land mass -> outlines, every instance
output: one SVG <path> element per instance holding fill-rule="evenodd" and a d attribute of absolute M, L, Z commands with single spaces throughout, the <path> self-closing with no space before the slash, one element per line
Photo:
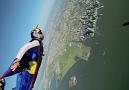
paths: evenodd
<path fill-rule="evenodd" d="M 60 1 L 58 0 L 55 6 L 56 6 L 53 13 L 51 22 L 50 22 L 46 39 L 51 40 L 45 45 L 49 45 L 48 49 L 47 50 L 47 59 L 46 66 L 43 78 L 39 88 L 41 88 L 44 90 L 48 90 L 50 89 L 51 81 L 54 75 L 56 76 L 56 88 L 58 88 L 59 84 L 71 67 L 81 59 L 86 61 L 87 63 L 91 52 L 91 48 L 90 46 L 86 46 L 82 43 L 84 42 L 88 39 L 94 37 L 97 27 L 97 21 L 100 17 L 103 14 L 99 14 L 98 11 L 99 9 L 103 7 L 104 6 L 100 6 L 100 3 L 96 0 L 70 0 Z M 71 85 L 73 79 L 72 79 L 67 83 L 70 83 L 70 87 L 76 85 L 76 84 Z"/>

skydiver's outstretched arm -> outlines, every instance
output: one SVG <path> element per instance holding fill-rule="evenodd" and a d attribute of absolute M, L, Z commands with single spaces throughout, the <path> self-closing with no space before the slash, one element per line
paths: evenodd
<path fill-rule="evenodd" d="M 28 49 L 29 50 L 31 48 L 35 47 L 40 45 L 40 43 L 36 40 L 33 41 L 28 43 L 23 46 L 20 50 L 16 57 L 17 59 L 21 60 L 21 59 Z"/>
<path fill-rule="evenodd" d="M 20 61 L 23 56 L 26 52 L 28 50 L 31 48 L 36 47 L 34 46 L 39 46 L 40 45 L 38 41 L 36 40 L 33 41 L 28 43 L 23 46 L 20 50 L 16 57 L 16 58 L 11 67 L 12 71 L 14 71 L 18 66 L 19 68 L 20 62 Z"/>

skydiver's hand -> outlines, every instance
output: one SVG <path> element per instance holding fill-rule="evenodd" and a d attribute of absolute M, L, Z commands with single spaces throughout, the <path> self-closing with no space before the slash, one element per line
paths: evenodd
<path fill-rule="evenodd" d="M 11 69 L 13 71 L 17 68 L 19 67 L 20 63 L 21 62 L 16 62 L 12 64 Z"/>

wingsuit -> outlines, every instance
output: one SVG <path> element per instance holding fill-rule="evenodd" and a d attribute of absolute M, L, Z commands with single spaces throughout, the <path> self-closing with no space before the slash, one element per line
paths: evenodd
<path fill-rule="evenodd" d="M 42 41 L 44 37 L 43 33 L 42 32 L 39 28 L 35 27 L 37 28 L 31 31 L 31 36 L 32 40 L 31 40 L 21 48 L 19 52 L 16 57 L 12 63 L 12 64 L 2 77 L 0 77 L 0 79 L 11 76 L 15 74 L 17 74 L 16 86 L 14 90 L 32 90 L 33 87 L 38 74 L 39 69 L 42 61 L 42 56 L 44 56 L 43 51 L 44 51 L 43 49 L 43 45 Z"/>

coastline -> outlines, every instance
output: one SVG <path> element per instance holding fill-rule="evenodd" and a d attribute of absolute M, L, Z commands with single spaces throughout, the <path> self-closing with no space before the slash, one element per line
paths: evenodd
<path fill-rule="evenodd" d="M 56 72 L 56 87 L 58 88 L 60 81 L 63 80 L 64 77 L 73 65 L 79 61 L 81 59 L 87 62 L 88 62 L 88 59 L 90 56 L 91 47 L 83 45 L 83 42 L 85 42 L 87 38 L 93 38 L 97 28 L 97 26 L 96 28 L 98 18 L 102 15 L 98 15 L 98 11 L 100 7 L 100 3 L 96 0 L 90 0 L 87 2 L 81 2 L 81 1 L 78 3 L 79 2 L 73 1 L 75 2 L 68 2 L 68 4 L 65 3 L 63 4 L 67 6 L 61 6 L 66 8 L 62 8 L 64 9 L 58 7 L 56 11 L 58 12 L 53 15 L 53 19 L 50 24 L 49 31 L 53 30 L 52 31 L 52 32 L 47 33 L 53 35 L 52 37 L 54 37 L 49 48 L 51 48 L 51 49 L 48 54 L 48 59 L 46 65 L 46 69 L 43 78 L 44 78 L 42 83 L 44 83 L 42 86 L 43 89 L 44 87 L 44 90 L 47 90 L 47 88 L 50 88 L 52 77 L 53 79 L 54 72 Z M 79 3 L 84 5 L 85 6 L 88 8 L 86 10 L 84 6 L 83 9 Z M 84 19 L 83 22 L 81 21 L 82 17 Z M 84 15 L 87 13 L 87 12 L 88 9 L 88 15 Z M 91 1 L 97 1 L 95 2 L 89 2 Z M 76 3 L 78 6 L 79 7 L 76 7 Z M 87 6 L 87 5 L 91 5 L 92 6 Z M 93 10 L 93 12 L 90 11 Z M 85 24 L 86 22 L 88 24 Z M 55 32 L 54 33 L 54 34 L 51 33 Z M 86 16 L 86 18 L 84 17 Z M 56 25 L 55 23 L 56 21 Z M 83 23 L 84 21 L 85 23 Z M 87 31 L 88 29 L 88 33 Z M 90 33 L 89 31 L 90 29 Z M 64 13 L 61 13 L 62 12 Z"/>

